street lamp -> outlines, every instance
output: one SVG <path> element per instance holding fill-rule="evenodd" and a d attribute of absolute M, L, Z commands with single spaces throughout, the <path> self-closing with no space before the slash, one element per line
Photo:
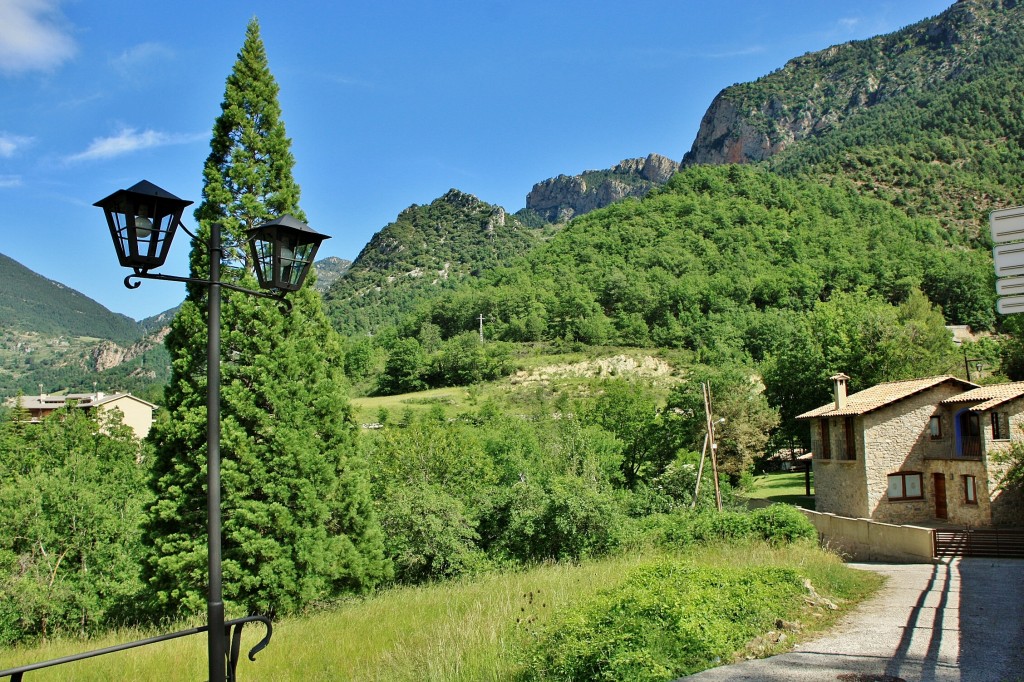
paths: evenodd
<path fill-rule="evenodd" d="M 307 225 L 288 214 L 248 230 L 256 276 L 262 288 L 271 288 L 283 291 L 293 291 L 301 288 L 320 243 L 328 237 L 315 232 Z"/>
<path fill-rule="evenodd" d="M 301 287 L 321 242 L 330 237 L 316 232 L 289 214 L 249 230 L 256 273 L 261 287 L 271 291 L 255 291 L 219 281 L 222 256 L 221 225 L 212 223 L 208 245 L 209 280 L 152 273 L 148 271 L 163 265 L 176 230 L 179 226 L 194 239 L 199 239 L 184 227 L 180 219 L 185 208 L 194 202 L 183 200 L 144 180 L 126 190 L 121 190 L 93 204 L 104 211 L 120 264 L 134 271 L 123 280 L 126 287 L 136 289 L 142 282 L 131 282 L 133 278 L 157 279 L 198 284 L 208 287 L 207 406 L 208 603 L 208 650 L 210 682 L 223 682 L 228 665 L 222 584 L 221 543 L 220 426 L 220 307 L 222 287 L 252 295 L 285 302 L 284 295 Z"/>

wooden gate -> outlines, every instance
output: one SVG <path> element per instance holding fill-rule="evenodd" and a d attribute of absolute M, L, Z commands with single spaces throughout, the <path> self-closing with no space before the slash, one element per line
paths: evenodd
<path fill-rule="evenodd" d="M 983 557 L 1006 558 L 1024 558 L 1024 530 L 1016 529 L 935 529 L 934 537 L 935 556 L 939 558 L 950 557 Z"/>

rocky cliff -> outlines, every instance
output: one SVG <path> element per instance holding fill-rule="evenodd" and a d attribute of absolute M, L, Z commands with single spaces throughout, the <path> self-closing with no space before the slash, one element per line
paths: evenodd
<path fill-rule="evenodd" d="M 864 110 L 901 96 L 928 91 L 950 80 L 967 78 L 978 43 L 1015 21 L 1017 0 L 960 0 L 943 13 L 890 34 L 834 46 L 793 59 L 782 68 L 753 82 L 731 86 L 718 93 L 703 118 L 696 138 L 682 165 L 756 162 L 772 157 L 795 142 L 836 129 Z"/>
<path fill-rule="evenodd" d="M 90 351 L 90 369 L 96 372 L 102 372 L 112 369 L 142 356 L 156 347 L 161 346 L 170 330 L 170 326 L 165 326 L 148 335 L 143 339 L 127 346 L 122 346 L 109 341 L 101 341 Z"/>
<path fill-rule="evenodd" d="M 575 176 L 560 175 L 534 185 L 526 200 L 526 210 L 540 217 L 544 222 L 553 223 L 565 222 L 571 218 L 605 206 L 628 197 L 640 197 L 648 193 L 652 187 L 665 183 L 679 168 L 679 164 L 664 156 L 652 154 L 645 159 L 641 158 L 624 160 L 610 170 L 598 171 L 587 171 Z"/>

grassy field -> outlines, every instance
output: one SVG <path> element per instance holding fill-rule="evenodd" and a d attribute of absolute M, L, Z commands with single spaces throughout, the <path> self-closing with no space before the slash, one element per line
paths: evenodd
<path fill-rule="evenodd" d="M 542 347 L 532 348 L 524 346 L 523 352 L 514 359 L 519 369 L 513 376 L 469 386 L 434 389 L 400 395 L 367 397 L 355 391 L 350 400 L 358 424 L 378 423 L 381 410 L 385 410 L 391 420 L 401 419 L 403 412 L 423 413 L 439 405 L 451 416 L 474 410 L 490 399 L 505 405 L 514 405 L 549 397 L 553 386 L 564 390 L 571 385 L 568 394 L 578 394 L 592 377 L 628 376 L 632 374 L 650 382 L 652 390 L 659 401 L 664 401 L 670 388 L 680 380 L 676 373 L 651 377 L 645 368 L 619 369 L 616 365 L 640 364 L 655 359 L 669 367 L 677 366 L 681 361 L 682 354 L 648 349 L 609 347 L 594 347 L 585 351 L 556 354 L 544 351 Z M 363 386 L 362 391 L 371 392 L 372 386 Z"/>
<path fill-rule="evenodd" d="M 476 396 L 474 390 L 463 387 L 452 387 L 429 390 L 415 393 L 389 396 L 367 397 L 357 397 L 350 400 L 358 424 L 368 424 L 378 422 L 381 410 L 387 410 L 390 419 L 399 419 L 405 410 L 411 410 L 415 413 L 425 412 L 435 405 L 439 405 L 454 413 L 467 409 Z"/>
<path fill-rule="evenodd" d="M 261 625 L 248 629 L 239 670 L 240 679 L 277 680 L 331 680 L 450 681 L 514 680 L 526 646 L 554 612 L 618 584 L 641 563 L 661 555 L 638 553 L 576 565 L 561 564 L 434 585 L 386 590 L 370 598 L 352 600 L 300 618 L 286 618 L 275 624 L 271 645 L 251 663 L 244 654 L 262 635 Z M 811 547 L 773 548 L 757 545 L 696 550 L 678 558 L 704 565 L 775 565 L 792 567 L 811 580 L 816 590 L 842 605 L 840 610 L 806 623 L 801 637 L 828 628 L 848 607 L 878 588 L 878 576 L 848 569 L 836 557 Z M 194 680 L 205 679 L 205 636 L 195 636 L 34 673 L 26 677 L 34 681 Z M 123 631 L 90 641 L 52 641 L 48 645 L 0 652 L 0 669 L 146 637 L 151 632 Z"/>
<path fill-rule="evenodd" d="M 767 500 L 773 502 L 783 502 L 811 510 L 815 509 L 813 473 L 811 477 L 811 496 L 806 496 L 805 477 L 804 472 L 775 472 L 755 476 L 753 488 L 745 493 L 748 498 L 756 500 Z"/>

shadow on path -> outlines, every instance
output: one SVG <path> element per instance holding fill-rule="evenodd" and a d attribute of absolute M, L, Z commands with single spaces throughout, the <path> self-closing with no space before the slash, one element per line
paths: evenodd
<path fill-rule="evenodd" d="M 816 639 L 798 645 L 793 652 L 762 660 L 748 661 L 705 671 L 682 679 L 709 682 L 720 680 L 747 680 L 763 682 L 832 681 L 855 682 L 1024 682 L 1024 561 L 1004 559 L 957 559 L 937 564 L 852 564 L 857 568 L 879 572 L 889 579 L 877 595 L 846 616 L 833 630 Z"/>

